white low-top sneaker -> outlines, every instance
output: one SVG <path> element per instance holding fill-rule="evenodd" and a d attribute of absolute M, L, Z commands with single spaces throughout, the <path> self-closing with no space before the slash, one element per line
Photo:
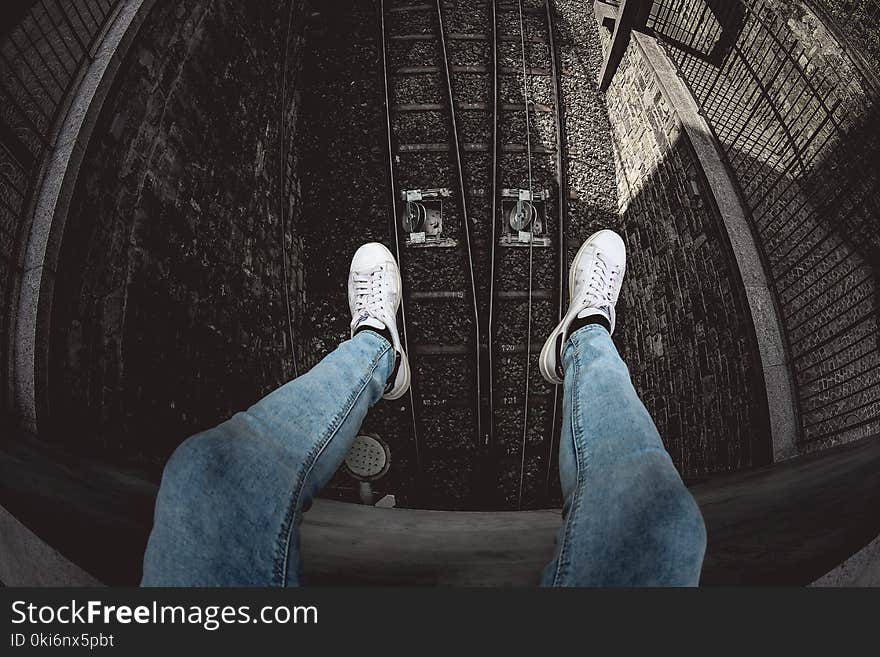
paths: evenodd
<path fill-rule="evenodd" d="M 598 315 L 605 317 L 613 334 L 616 319 L 615 306 L 619 297 L 626 266 L 626 251 L 623 239 L 615 232 L 607 229 L 596 232 L 586 240 L 576 255 L 569 272 L 569 286 L 570 304 L 563 318 L 547 339 L 540 354 L 539 365 L 542 376 L 552 384 L 561 384 L 563 379 L 562 356 L 571 325 L 576 320 Z"/>
<path fill-rule="evenodd" d="M 409 363 L 401 343 L 396 322 L 397 311 L 401 303 L 402 283 L 399 268 L 391 251 L 380 243 L 368 243 L 358 249 L 352 259 L 348 282 L 348 297 L 352 320 L 350 325 L 352 338 L 359 329 L 369 327 L 379 332 L 386 331 L 390 334 L 397 359 L 396 374 L 383 395 L 384 399 L 398 399 L 409 389 L 411 377 Z"/>

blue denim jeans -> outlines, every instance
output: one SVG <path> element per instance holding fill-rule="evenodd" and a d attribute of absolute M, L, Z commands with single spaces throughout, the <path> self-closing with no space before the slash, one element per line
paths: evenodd
<path fill-rule="evenodd" d="M 219 426 L 188 439 L 175 451 L 165 468 L 156 504 L 154 525 L 144 557 L 143 586 L 297 586 L 302 578 L 298 531 L 303 512 L 341 464 L 369 408 L 380 399 L 395 362 L 390 344 L 376 333 L 365 331 L 345 342 L 312 369 Z M 542 578 L 546 585 L 697 585 L 705 546 L 705 531 L 699 510 L 678 475 L 649 416 L 630 383 L 628 372 L 604 327 L 588 326 L 573 334 L 565 351 L 564 423 L 560 449 L 560 473 L 565 501 L 563 521 L 553 559 Z"/>
<path fill-rule="evenodd" d="M 697 586 L 707 541 L 702 515 L 671 461 L 651 417 L 637 396 L 627 369 L 604 326 L 592 325 L 579 329 L 569 338 L 563 356 L 564 377 L 563 418 L 559 459 L 560 478 L 563 495 L 563 524 L 559 532 L 554 557 L 544 572 L 542 584 L 556 586 Z"/>

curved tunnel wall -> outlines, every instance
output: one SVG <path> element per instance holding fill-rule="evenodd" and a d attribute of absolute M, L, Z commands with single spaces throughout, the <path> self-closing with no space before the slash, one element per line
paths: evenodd
<path fill-rule="evenodd" d="M 624 341 L 637 345 L 627 360 L 641 394 L 682 474 L 690 480 L 770 463 L 779 428 L 771 433 L 764 379 L 768 376 L 756 345 L 756 325 L 765 318 L 753 316 L 741 276 L 742 258 L 729 247 L 725 223 L 736 207 L 716 208 L 718 191 L 709 184 L 706 175 L 712 163 L 696 150 L 689 128 L 695 119 L 674 95 L 675 75 L 663 78 L 663 55 L 637 35 L 630 44 L 606 96 L 614 142 L 620 219 L 630 232 L 629 281 L 625 284 L 626 308 L 632 308 L 638 320 L 623 328 Z M 606 49 L 611 34 L 600 27 Z"/>

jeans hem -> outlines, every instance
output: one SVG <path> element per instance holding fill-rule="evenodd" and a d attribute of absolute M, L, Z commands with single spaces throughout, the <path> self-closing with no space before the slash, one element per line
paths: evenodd
<path fill-rule="evenodd" d="M 389 347 L 394 347 L 388 339 L 376 330 L 369 328 L 365 328 L 357 333 L 352 339 L 358 335 L 367 332 L 372 334 L 380 339 L 383 343 Z"/>

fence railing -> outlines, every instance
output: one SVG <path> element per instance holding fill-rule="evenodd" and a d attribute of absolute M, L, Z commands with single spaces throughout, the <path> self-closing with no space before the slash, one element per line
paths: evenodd
<path fill-rule="evenodd" d="M 29 224 L 27 214 L 43 161 L 52 144 L 53 132 L 83 65 L 91 56 L 91 49 L 104 30 L 120 0 L 35 0 L 31 2 L 19 2 L 12 8 L 6 8 L 4 16 L 16 18 L 15 25 L 4 25 L 0 39 L 0 337 L 0 366 L 4 378 L 8 377 L 10 365 L 9 333 L 16 286 L 17 263 L 23 232 Z M 4 410 L 5 395 L 1 395 L 0 410 Z"/>
<path fill-rule="evenodd" d="M 878 269 L 880 262 L 880 180 L 880 115 L 876 88 L 853 52 L 871 52 L 864 39 L 876 38 L 880 16 L 880 0 L 819 0 L 830 10 L 817 16 L 806 3 L 775 0 L 654 0 L 647 27 L 658 37 L 694 96 L 724 152 L 751 213 L 752 227 L 776 294 L 799 404 L 801 445 L 814 446 L 880 432 L 880 340 Z M 852 46 L 843 34 L 862 39 Z M 821 21 L 836 21 L 830 31 Z"/>

